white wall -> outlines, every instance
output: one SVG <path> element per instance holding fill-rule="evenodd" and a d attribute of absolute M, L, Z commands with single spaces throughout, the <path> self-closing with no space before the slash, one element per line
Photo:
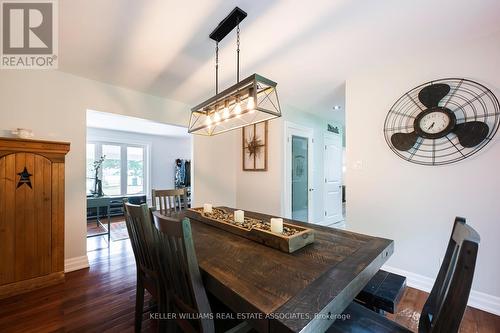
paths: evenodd
<path fill-rule="evenodd" d="M 175 187 L 175 160 L 179 158 L 191 160 L 192 150 L 192 141 L 190 136 L 185 138 L 143 134 L 128 132 L 117 130 L 113 130 L 93 128 L 87 128 L 87 141 L 110 140 L 116 142 L 131 142 L 148 144 L 150 151 L 150 164 L 149 168 L 150 172 L 150 189 L 171 189 Z M 146 194 L 150 197 L 150 190 Z"/>
<path fill-rule="evenodd" d="M 9 129 L 21 127 L 34 129 L 36 139 L 45 139 L 67 141 L 71 143 L 71 150 L 67 156 L 66 170 L 65 255 L 66 259 L 86 256 L 86 226 L 84 222 L 86 217 L 85 171 L 86 110 L 90 109 L 127 115 L 171 124 L 186 125 L 189 119 L 189 107 L 183 104 L 82 78 L 56 71 L 12 70 L 1 70 L 0 75 L 0 134 L 5 135 Z"/>
<path fill-rule="evenodd" d="M 236 145 L 241 143 L 241 138 L 237 135 L 239 131 L 232 131 L 211 137 L 197 136 L 193 136 L 193 172 L 194 176 L 193 183 L 193 207 L 201 206 L 205 203 L 210 203 L 220 206 L 236 207 Z"/>
<path fill-rule="evenodd" d="M 457 45 L 456 49 L 441 49 L 412 56 L 399 62 L 372 69 L 347 81 L 346 129 L 347 137 L 347 218 L 348 228 L 360 232 L 395 239 L 395 252 L 387 265 L 434 279 L 436 275 L 449 238 L 454 217 L 463 216 L 481 234 L 481 239 L 473 289 L 494 296 L 500 296 L 500 268 L 498 256 L 500 252 L 500 206 L 497 201 L 500 196 L 500 137 L 499 133 L 487 147 L 472 157 L 452 165 L 433 167 L 421 166 L 404 161 L 395 155 L 384 142 L 383 127 L 385 116 L 396 99 L 415 86 L 433 79 L 448 77 L 466 77 L 484 84 L 500 98 L 500 68 L 497 63 L 500 56 L 500 33 L 461 45 Z M 357 161 L 362 161 L 362 169 L 352 168 Z"/>

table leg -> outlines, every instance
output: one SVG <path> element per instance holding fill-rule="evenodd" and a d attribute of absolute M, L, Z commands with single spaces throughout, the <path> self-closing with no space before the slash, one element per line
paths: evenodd
<path fill-rule="evenodd" d="M 110 234 L 111 230 L 110 227 L 111 223 L 110 218 L 110 206 L 109 203 L 107 208 L 108 220 L 108 245 L 110 242 Z"/>
<path fill-rule="evenodd" d="M 99 222 L 100 222 L 99 218 L 100 214 L 99 207 L 96 207 L 96 226 L 99 227 Z"/>

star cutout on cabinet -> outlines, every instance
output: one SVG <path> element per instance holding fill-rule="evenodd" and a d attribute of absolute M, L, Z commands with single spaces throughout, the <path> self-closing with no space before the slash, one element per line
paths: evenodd
<path fill-rule="evenodd" d="M 21 172 L 16 174 L 20 176 L 20 180 L 19 181 L 17 187 L 18 188 L 24 184 L 28 185 L 31 189 L 32 187 L 32 186 L 30 178 L 33 175 L 29 173 L 26 167 L 23 168 L 25 169 Z"/>

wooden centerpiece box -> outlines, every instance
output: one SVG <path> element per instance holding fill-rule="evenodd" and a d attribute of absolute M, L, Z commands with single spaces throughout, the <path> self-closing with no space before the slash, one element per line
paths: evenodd
<path fill-rule="evenodd" d="M 292 253 L 314 242 L 314 230 L 297 225 L 288 223 L 283 223 L 283 234 L 271 232 L 269 221 L 258 217 L 245 217 L 243 223 L 236 223 L 233 216 L 234 210 L 224 207 L 218 208 L 213 208 L 213 213 L 204 213 L 202 208 L 194 208 L 186 210 L 185 215 L 190 218 L 251 240 L 287 253 Z"/>
<path fill-rule="evenodd" d="M 70 143 L 8 138 L 0 138 L 0 299 L 64 281 L 64 209 L 65 155 L 69 152 Z"/>

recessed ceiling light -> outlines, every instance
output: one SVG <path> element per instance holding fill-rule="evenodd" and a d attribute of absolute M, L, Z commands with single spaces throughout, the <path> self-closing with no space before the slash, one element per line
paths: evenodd
<path fill-rule="evenodd" d="M 341 108 L 341 106 L 339 105 L 335 105 L 333 108 L 333 110 L 340 110 Z"/>

